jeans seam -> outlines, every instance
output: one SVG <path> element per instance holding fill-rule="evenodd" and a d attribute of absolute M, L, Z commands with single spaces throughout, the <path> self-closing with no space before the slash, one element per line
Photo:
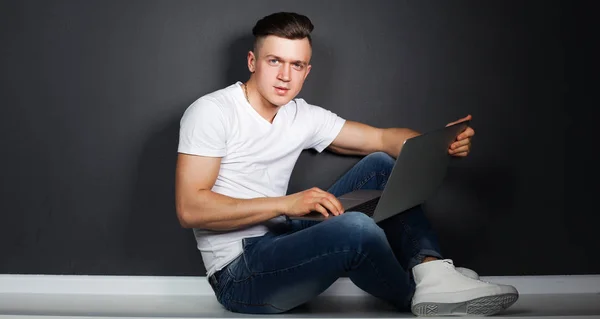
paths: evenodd
<path fill-rule="evenodd" d="M 360 182 L 357 184 L 353 190 L 354 191 L 361 189 L 362 189 L 363 186 L 373 178 L 378 175 L 384 176 L 388 175 L 384 172 L 378 172 L 380 173 L 375 172 L 371 172 L 369 176 L 365 178 Z"/>
<path fill-rule="evenodd" d="M 253 277 L 265 275 L 275 274 L 279 272 L 287 271 L 304 265 L 315 260 L 329 255 L 341 253 L 346 253 L 352 251 L 350 250 L 344 250 L 340 251 L 330 252 L 316 256 L 315 256 L 296 265 L 281 269 L 274 270 L 270 271 L 258 272 L 251 271 L 248 266 L 247 269 L 250 273 L 250 275 L 246 278 L 239 280 L 235 280 L 235 277 L 233 280 L 234 283 L 237 283 L 245 281 Z"/>
<path fill-rule="evenodd" d="M 418 250 L 419 246 L 417 242 L 412 234 L 412 231 L 410 227 L 408 227 L 408 226 L 404 220 L 402 220 L 400 221 L 406 234 L 410 239 L 412 246 L 413 251 L 417 254 L 415 255 L 419 255 L 420 252 Z M 420 262 L 421 260 L 420 261 L 417 257 L 417 261 Z M 409 269 L 408 269 L 409 271 L 411 270 Z"/>
<path fill-rule="evenodd" d="M 227 302 L 232 303 L 234 303 L 246 306 L 268 306 L 273 308 L 281 312 L 287 311 L 284 309 L 282 309 L 275 306 L 269 303 L 263 303 L 257 304 L 244 302 L 230 299 L 227 299 Z"/>

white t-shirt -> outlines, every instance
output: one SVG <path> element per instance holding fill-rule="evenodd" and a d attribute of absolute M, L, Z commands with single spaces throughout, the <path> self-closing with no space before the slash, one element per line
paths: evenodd
<path fill-rule="evenodd" d="M 320 107 L 309 104 L 302 99 L 295 99 L 280 108 L 272 123 L 268 122 L 255 111 L 245 98 L 240 81 L 225 88 L 203 96 L 190 105 L 181 118 L 178 152 L 188 154 L 215 157 L 222 157 L 220 170 L 212 191 L 231 197 L 246 199 L 264 197 L 276 197 L 286 195 L 289 181 L 293 168 L 302 150 L 313 148 L 320 152 L 330 145 L 342 128 L 345 120 L 333 113 Z M 242 253 L 242 238 L 264 235 L 268 230 L 264 223 L 233 231 L 215 231 L 194 228 L 194 234 L 206 268 L 208 277 L 223 268 Z M 285 217 L 281 216 L 267 222 L 285 222 Z"/>

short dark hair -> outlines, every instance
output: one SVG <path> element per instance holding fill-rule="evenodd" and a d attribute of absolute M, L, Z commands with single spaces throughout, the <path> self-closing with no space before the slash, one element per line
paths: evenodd
<path fill-rule="evenodd" d="M 290 12 L 278 12 L 266 16 L 259 20 L 253 28 L 252 32 L 255 38 L 254 43 L 255 52 L 258 41 L 267 36 L 271 35 L 294 40 L 307 38 L 310 44 L 312 45 L 312 40 L 310 34 L 313 31 L 314 27 L 309 18 L 301 14 Z"/>

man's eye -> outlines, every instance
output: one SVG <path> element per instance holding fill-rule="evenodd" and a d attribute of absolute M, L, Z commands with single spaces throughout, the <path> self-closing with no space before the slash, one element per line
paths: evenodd
<path fill-rule="evenodd" d="M 276 59 L 270 59 L 269 62 L 271 64 L 277 64 L 279 61 Z"/>

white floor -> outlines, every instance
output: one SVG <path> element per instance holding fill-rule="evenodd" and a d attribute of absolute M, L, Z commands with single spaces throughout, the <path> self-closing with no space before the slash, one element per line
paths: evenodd
<path fill-rule="evenodd" d="M 91 276 L 40 276 L 0 275 L 0 318 L 30 318 L 49 319 L 53 317 L 86 318 L 131 318 L 135 317 L 170 318 L 236 318 L 243 317 L 260 318 L 265 316 L 235 314 L 224 310 L 216 301 L 204 277 L 131 277 Z M 517 303 L 503 313 L 494 317 L 527 318 L 600 318 L 600 275 L 588 276 L 506 277 L 482 277 L 483 280 L 515 285 L 521 294 Z M 265 317 L 305 318 L 366 318 L 381 317 L 390 318 L 415 317 L 409 313 L 398 313 L 385 304 L 363 292 L 346 279 L 341 279 L 314 301 L 285 314 Z"/>

